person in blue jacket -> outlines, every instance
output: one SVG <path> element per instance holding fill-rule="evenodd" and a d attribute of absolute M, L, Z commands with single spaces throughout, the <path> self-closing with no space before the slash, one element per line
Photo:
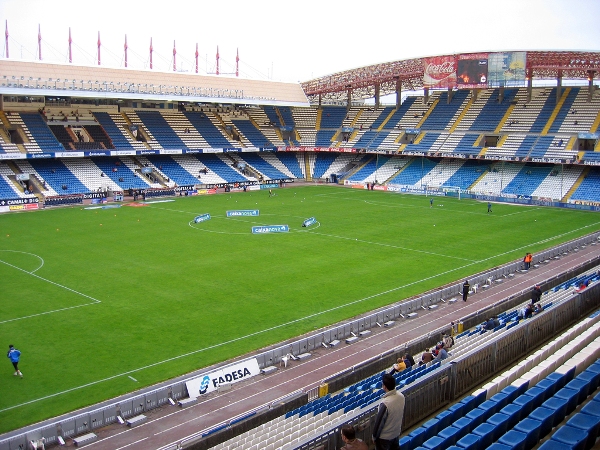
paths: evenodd
<path fill-rule="evenodd" d="M 9 346 L 9 350 L 7 354 L 7 356 L 11 361 L 14 367 L 15 371 L 14 376 L 18 376 L 23 377 L 23 373 L 19 370 L 18 365 L 21 353 L 19 350 L 17 350 L 12 344 L 10 345 Z"/>

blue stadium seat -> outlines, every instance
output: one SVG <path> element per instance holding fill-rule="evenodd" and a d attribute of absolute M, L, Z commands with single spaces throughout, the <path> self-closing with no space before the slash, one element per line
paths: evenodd
<path fill-rule="evenodd" d="M 472 430 L 483 423 L 486 412 L 486 411 L 482 410 L 478 408 L 476 408 L 466 414 L 465 418 L 466 417 L 471 420 L 472 424 Z"/>
<path fill-rule="evenodd" d="M 564 425 L 559 428 L 552 436 L 551 440 L 557 441 L 565 444 L 569 445 L 572 450 L 584 450 L 586 444 L 587 438 L 587 433 L 581 431 L 581 429 L 572 427 L 568 425 Z"/>
<path fill-rule="evenodd" d="M 532 405 L 534 409 L 540 406 L 548 397 L 546 392 L 545 389 L 539 388 L 536 386 L 537 387 L 533 387 L 526 391 L 525 395 L 530 396 L 533 400 L 533 401 Z"/>
<path fill-rule="evenodd" d="M 500 413 L 507 415 L 509 418 L 507 425 L 508 429 L 512 429 L 521 419 L 521 408 L 517 405 L 513 404 L 509 404 L 500 410 Z"/>
<path fill-rule="evenodd" d="M 593 371 L 586 369 L 577 376 L 576 379 L 584 380 L 589 382 L 589 392 L 591 393 L 595 391 L 598 387 L 600 380 L 600 372 Z"/>
<path fill-rule="evenodd" d="M 481 437 L 477 435 L 471 433 L 464 436 L 464 437 L 457 441 L 457 446 L 462 448 L 466 450 L 479 450 L 480 446 Z"/>
<path fill-rule="evenodd" d="M 492 450 L 510 450 L 511 447 L 500 443 L 495 442 L 497 443 L 494 443 L 488 447 L 487 448 L 487 449 Z"/>
<path fill-rule="evenodd" d="M 490 446 L 494 440 L 493 438 L 495 429 L 494 425 L 487 423 L 483 423 L 474 429 L 472 433 L 476 435 L 480 436 L 480 442 L 481 448 L 486 448 Z"/>
<path fill-rule="evenodd" d="M 500 413 L 496 413 L 488 419 L 486 423 L 493 425 L 495 428 L 493 435 L 493 440 L 495 441 L 499 439 L 503 435 L 507 432 L 508 424 L 510 417 L 504 414 Z"/>
<path fill-rule="evenodd" d="M 566 415 L 567 405 L 567 400 L 560 398 L 556 397 L 552 397 L 544 402 L 541 406 L 554 411 L 553 427 L 556 427 L 559 423 L 563 421 Z"/>
<path fill-rule="evenodd" d="M 571 414 L 574 411 L 578 404 L 579 392 L 573 389 L 567 388 L 565 387 L 556 392 L 555 397 L 567 401 L 567 405 L 566 412 L 567 415 Z"/>
<path fill-rule="evenodd" d="M 578 413 L 569 419 L 566 424 L 572 427 L 580 429 L 585 431 L 588 437 L 586 449 L 592 448 L 598 435 L 600 428 L 600 416 L 594 416 L 583 413 Z"/>
<path fill-rule="evenodd" d="M 529 418 L 525 418 L 518 423 L 514 428 L 515 431 L 519 431 L 525 433 L 527 436 L 525 447 L 529 449 L 533 448 L 540 441 L 541 433 L 542 423 L 537 420 Z"/>
<path fill-rule="evenodd" d="M 547 394 L 547 398 L 554 395 L 557 391 L 559 388 L 559 382 L 558 380 L 546 377 L 538 382 L 535 386 L 546 390 Z"/>
<path fill-rule="evenodd" d="M 460 433 L 460 436 L 463 436 L 470 432 L 474 427 L 472 425 L 472 420 L 466 417 L 461 417 L 453 423 L 452 427 L 453 426 L 459 429 Z"/>
<path fill-rule="evenodd" d="M 538 449 L 539 450 L 571 450 L 570 446 L 561 442 L 555 441 L 551 439 L 542 444 Z"/>
<path fill-rule="evenodd" d="M 439 431 L 441 429 L 439 426 L 439 419 L 435 418 L 429 420 L 422 424 L 422 427 L 427 429 L 430 436 L 432 435 L 436 435 Z"/>
<path fill-rule="evenodd" d="M 442 430 L 447 427 L 450 426 L 453 421 L 453 413 L 447 410 L 440 412 L 436 417 L 439 421 L 438 430 Z"/>
<path fill-rule="evenodd" d="M 508 404 L 510 403 L 508 395 L 501 392 L 499 392 L 491 397 L 490 400 L 497 403 L 496 411 L 498 411 Z"/>
<path fill-rule="evenodd" d="M 448 426 L 439 432 L 438 436 L 444 439 L 444 443 L 443 448 L 456 444 L 460 434 L 460 430 L 457 428 L 452 426 Z"/>
<path fill-rule="evenodd" d="M 465 412 L 465 405 L 462 403 L 458 402 L 450 406 L 450 407 L 446 409 L 453 414 L 453 422 L 454 422 L 458 419 L 464 416 Z"/>
<path fill-rule="evenodd" d="M 434 434 L 430 432 L 429 428 L 422 426 L 417 428 L 411 432 L 408 436 L 411 437 L 412 447 L 415 448 L 422 445 L 426 437 Z"/>
<path fill-rule="evenodd" d="M 567 383 L 565 387 L 576 390 L 579 392 L 578 404 L 583 403 L 589 394 L 589 390 L 590 384 L 589 380 L 579 379 L 581 378 L 575 378 Z"/>
<path fill-rule="evenodd" d="M 423 443 L 423 447 L 430 450 L 445 450 L 444 444 L 445 440 L 442 438 L 438 436 L 434 436 L 429 439 Z"/>
<path fill-rule="evenodd" d="M 508 446 L 512 450 L 526 450 L 527 434 L 525 433 L 514 430 L 509 430 L 507 433 L 500 437 L 498 441 L 500 443 Z"/>
<path fill-rule="evenodd" d="M 414 448 L 412 444 L 412 438 L 408 435 L 400 438 L 399 443 L 400 443 L 400 447 L 404 450 L 413 450 Z"/>
<path fill-rule="evenodd" d="M 537 420 L 541 422 L 540 438 L 545 436 L 550 433 L 551 429 L 553 428 L 555 411 L 550 409 L 542 407 L 538 407 L 529 414 L 529 418 Z"/>
<path fill-rule="evenodd" d="M 600 401 L 596 401 L 594 398 L 594 400 L 589 402 L 581 408 L 580 412 L 591 415 L 598 416 L 600 417 Z"/>

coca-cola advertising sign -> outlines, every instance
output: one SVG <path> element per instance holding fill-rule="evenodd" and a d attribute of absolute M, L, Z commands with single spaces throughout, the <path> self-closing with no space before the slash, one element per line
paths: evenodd
<path fill-rule="evenodd" d="M 454 88 L 457 82 L 456 73 L 456 60 L 454 55 L 449 56 L 442 56 L 423 58 L 424 64 L 423 86 L 430 89 L 441 88 Z"/>

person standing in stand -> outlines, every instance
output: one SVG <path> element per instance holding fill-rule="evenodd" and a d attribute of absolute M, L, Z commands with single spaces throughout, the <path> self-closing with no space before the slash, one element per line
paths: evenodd
<path fill-rule="evenodd" d="M 462 291 L 463 301 L 467 302 L 468 293 L 469 295 L 470 285 L 467 279 L 465 281 L 462 286 Z"/>
<path fill-rule="evenodd" d="M 7 356 L 10 360 L 12 363 L 15 370 L 14 376 L 20 376 L 22 379 L 23 375 L 22 372 L 19 370 L 18 365 L 20 358 L 21 352 L 18 350 L 11 344 L 10 346 L 9 344 L 9 350 L 7 354 Z"/>
<path fill-rule="evenodd" d="M 542 294 L 542 293 L 541 289 L 539 285 L 535 285 L 532 291 L 531 298 L 531 303 L 534 304 L 540 301 Z"/>
<path fill-rule="evenodd" d="M 373 428 L 373 438 L 376 450 L 400 450 L 399 440 L 402 428 L 403 417 L 405 405 L 405 399 L 404 395 L 396 390 L 395 378 L 389 374 L 384 374 L 382 378 L 382 388 L 385 393 L 379 406 L 378 413 Z"/>

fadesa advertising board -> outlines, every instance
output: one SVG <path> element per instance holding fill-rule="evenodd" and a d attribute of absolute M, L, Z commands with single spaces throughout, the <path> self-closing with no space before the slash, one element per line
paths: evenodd
<path fill-rule="evenodd" d="M 186 382 L 186 386 L 190 398 L 195 398 L 201 395 L 209 393 L 218 389 L 220 385 L 234 383 L 245 380 L 260 373 L 258 361 L 254 358 L 233 365 L 227 366 L 209 374 L 198 377 Z"/>

